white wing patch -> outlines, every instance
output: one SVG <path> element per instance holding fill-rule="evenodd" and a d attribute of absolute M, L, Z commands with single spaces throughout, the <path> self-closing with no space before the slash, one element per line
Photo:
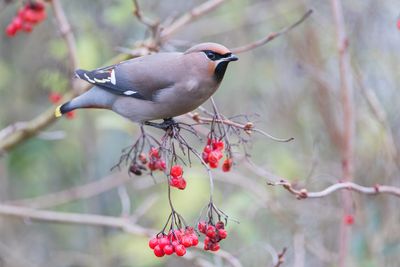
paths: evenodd
<path fill-rule="evenodd" d="M 116 81 L 115 72 L 113 68 L 110 75 L 110 81 L 114 86 L 116 83 Z"/>
<path fill-rule="evenodd" d="M 112 71 L 98 71 L 95 75 L 99 76 L 97 77 L 99 78 L 93 77 L 93 79 L 92 79 L 85 73 L 84 75 L 87 80 L 88 81 L 92 83 L 97 83 L 104 84 L 109 82 L 114 85 L 116 85 L 116 78 L 114 69 L 110 70 Z"/>
<path fill-rule="evenodd" d="M 138 92 L 130 90 L 129 90 L 127 91 L 125 91 L 124 94 L 128 96 L 132 95 Z"/>
<path fill-rule="evenodd" d="M 89 82 L 94 83 L 95 83 L 95 81 L 89 78 L 89 77 L 85 72 L 84 75 L 85 77 Z"/>

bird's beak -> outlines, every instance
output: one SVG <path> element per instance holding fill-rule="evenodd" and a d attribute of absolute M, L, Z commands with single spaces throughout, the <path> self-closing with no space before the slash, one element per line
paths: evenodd
<path fill-rule="evenodd" d="M 227 62 L 233 61 L 237 61 L 239 58 L 233 54 L 232 53 L 229 57 L 225 58 L 224 62 L 225 61 L 229 61 Z"/>

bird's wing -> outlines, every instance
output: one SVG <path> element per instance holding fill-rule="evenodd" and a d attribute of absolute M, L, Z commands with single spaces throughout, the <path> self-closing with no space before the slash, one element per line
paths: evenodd
<path fill-rule="evenodd" d="M 76 70 L 76 76 L 98 87 L 114 94 L 146 100 L 153 101 L 159 90 L 171 87 L 174 82 L 173 75 L 168 75 L 168 71 L 174 68 L 173 63 L 176 56 L 175 53 L 160 53 L 154 55 L 137 58 L 121 62 L 121 63 L 102 68 L 96 69 L 92 71 L 80 70 Z"/>

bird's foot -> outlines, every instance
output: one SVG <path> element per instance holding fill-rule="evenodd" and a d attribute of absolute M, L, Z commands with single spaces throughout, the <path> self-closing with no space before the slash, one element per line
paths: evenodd
<path fill-rule="evenodd" d="M 144 122 L 144 124 L 150 126 L 167 131 L 170 130 L 175 129 L 179 129 L 179 123 L 176 122 L 172 119 L 174 118 L 167 118 L 161 123 L 156 123 L 148 121 Z"/>

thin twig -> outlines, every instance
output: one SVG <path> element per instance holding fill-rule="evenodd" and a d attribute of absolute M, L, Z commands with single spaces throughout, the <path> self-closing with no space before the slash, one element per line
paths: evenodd
<path fill-rule="evenodd" d="M 332 9 L 336 33 L 338 54 L 339 54 L 339 67 L 342 111 L 343 121 L 343 131 L 341 137 L 341 150 L 342 170 L 343 180 L 347 182 L 351 181 L 353 176 L 354 138 L 355 126 L 353 100 L 353 89 L 350 62 L 349 50 L 348 52 L 349 41 L 346 32 L 342 5 L 341 0 L 331 0 Z M 347 265 L 346 260 L 348 252 L 348 247 L 351 233 L 349 228 L 343 220 L 340 225 L 339 244 L 339 261 L 338 266 L 343 267 Z M 342 196 L 343 206 L 343 212 L 347 215 L 352 213 L 352 207 L 351 194 L 348 192 L 343 192 Z"/>
<path fill-rule="evenodd" d="M 80 186 L 79 186 L 62 191 L 36 197 L 27 199 L 17 200 L 11 201 L 7 203 L 9 204 L 23 206 L 28 206 L 32 208 L 49 208 L 68 203 L 72 201 L 83 199 L 87 199 L 105 192 L 122 185 L 126 183 L 130 180 L 130 177 L 126 175 L 111 175 L 96 181 Z"/>
<path fill-rule="evenodd" d="M 191 112 L 187 114 L 191 118 L 198 123 L 213 123 L 211 122 L 219 123 L 230 126 L 240 129 L 244 130 L 246 133 L 251 134 L 251 132 L 256 132 L 265 136 L 272 139 L 272 140 L 280 142 L 289 142 L 295 139 L 293 137 L 289 138 L 283 139 L 275 137 L 259 129 L 255 128 L 254 127 L 253 123 L 249 122 L 245 124 L 238 123 L 228 119 L 216 119 L 208 117 L 201 116 L 197 113 L 193 113 Z"/>
<path fill-rule="evenodd" d="M 285 262 L 285 258 L 284 257 L 287 250 L 286 246 L 279 254 L 278 252 L 278 256 L 277 254 L 278 258 L 276 264 L 275 263 L 274 267 L 279 267 Z"/>
<path fill-rule="evenodd" d="M 59 30 L 66 43 L 69 57 L 70 65 L 69 70 L 71 75 L 73 73 L 78 66 L 78 61 L 76 43 L 74 35 L 71 29 L 71 27 L 68 21 L 64 11 L 59 0 L 53 0 L 49 2 L 53 5 L 52 6 L 54 11 L 54 15 L 56 19 Z"/>
<path fill-rule="evenodd" d="M 278 182 L 269 182 L 266 184 L 274 186 L 279 185 L 284 187 L 288 191 L 299 199 L 314 198 L 320 198 L 325 197 L 339 190 L 345 190 L 352 191 L 368 195 L 389 194 L 400 198 L 400 189 L 399 187 L 383 185 L 376 185 L 372 187 L 368 187 L 362 186 L 352 182 L 348 182 L 338 183 L 332 185 L 321 191 L 314 192 L 310 192 L 306 189 L 295 189 L 291 183 L 283 180 Z"/>
<path fill-rule="evenodd" d="M 142 23 L 148 27 L 153 30 L 159 25 L 159 21 L 155 21 L 147 17 L 142 13 L 141 9 L 137 0 L 133 0 L 134 10 L 133 12 L 137 19 Z"/>
<path fill-rule="evenodd" d="M 162 41 L 167 39 L 178 31 L 185 26 L 198 18 L 212 11 L 226 1 L 224 0 L 209 0 L 199 5 L 187 12 L 182 15 L 171 24 L 161 31 L 161 37 Z"/>
<path fill-rule="evenodd" d="M 297 21 L 291 25 L 286 27 L 279 31 L 268 34 L 267 36 L 261 39 L 251 43 L 238 47 L 232 49 L 231 51 L 236 54 L 246 52 L 248 51 L 264 45 L 276 38 L 286 33 L 300 24 L 304 21 L 312 14 L 313 10 L 311 9 L 310 9 Z"/>

